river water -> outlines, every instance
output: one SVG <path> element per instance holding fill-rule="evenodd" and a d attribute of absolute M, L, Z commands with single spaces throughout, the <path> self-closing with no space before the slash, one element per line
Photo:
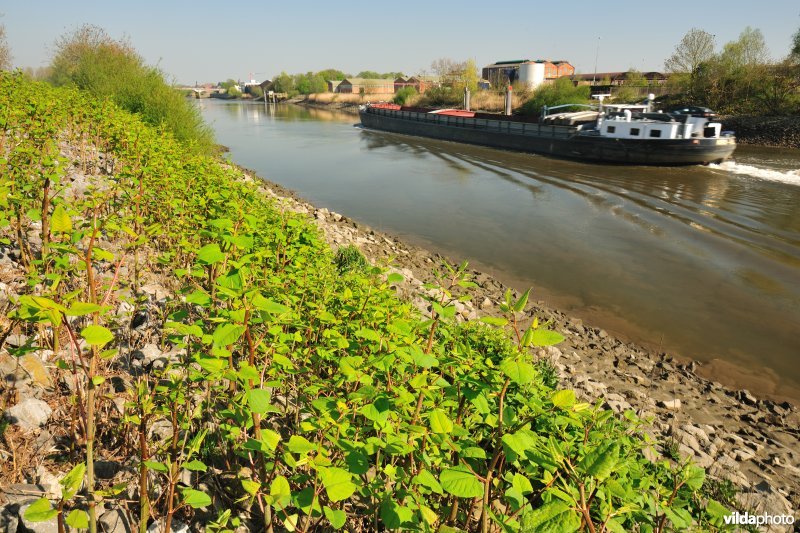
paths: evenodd
<path fill-rule="evenodd" d="M 357 116 L 332 111 L 237 102 L 204 101 L 200 104 L 220 143 L 231 148 L 231 159 L 311 201 L 371 226 L 471 264 L 522 290 L 533 285 L 535 298 L 631 340 L 664 351 L 705 362 L 700 371 L 713 379 L 776 397 L 800 398 L 800 151 L 746 147 L 738 148 L 733 162 L 705 167 L 657 168 L 596 165 L 366 130 L 356 126 Z"/>

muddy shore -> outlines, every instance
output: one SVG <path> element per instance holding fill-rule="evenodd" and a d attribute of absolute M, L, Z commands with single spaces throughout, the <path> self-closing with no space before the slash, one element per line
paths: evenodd
<path fill-rule="evenodd" d="M 532 295 L 526 320 L 546 321 L 565 336 L 565 343 L 539 352 L 538 356 L 550 358 L 559 371 L 564 387 L 574 388 L 578 394 L 591 399 L 601 398 L 605 405 L 620 413 L 630 408 L 653 420 L 653 430 L 666 438 L 680 453 L 706 468 L 711 476 L 732 481 L 743 490 L 738 497 L 744 507 L 793 513 L 800 507 L 800 410 L 790 402 L 760 398 L 746 390 L 736 389 L 702 377 L 699 362 L 683 360 L 619 338 L 535 299 Z M 433 281 L 443 261 L 454 262 L 439 254 L 411 244 L 326 209 L 316 207 L 282 186 L 263 180 L 265 189 L 283 208 L 312 216 L 332 248 L 354 244 L 375 264 L 388 267 L 406 277 L 399 293 L 425 312 L 427 303 L 421 297 L 424 282 Z M 471 269 L 471 274 L 478 287 L 469 291 L 471 300 L 458 309 L 459 319 L 474 320 L 481 316 L 501 314 L 498 305 L 508 287 L 487 273 Z M 258 179 L 253 172 L 243 170 L 245 180 Z"/>

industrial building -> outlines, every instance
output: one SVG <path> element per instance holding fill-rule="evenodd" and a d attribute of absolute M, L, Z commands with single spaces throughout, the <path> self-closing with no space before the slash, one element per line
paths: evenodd
<path fill-rule="evenodd" d="M 576 69 L 567 61 L 560 60 L 554 61 L 538 59 L 534 60 L 524 60 L 499 61 L 487 66 L 482 69 L 482 78 L 489 80 L 493 87 L 499 88 L 517 82 L 523 83 L 529 88 L 534 88 L 544 83 L 549 82 L 563 76 L 572 76 Z"/>
<path fill-rule="evenodd" d="M 348 94 L 393 94 L 395 91 L 395 80 L 391 79 L 374 79 L 352 78 L 348 78 L 340 82 L 336 88 L 336 92 Z"/>

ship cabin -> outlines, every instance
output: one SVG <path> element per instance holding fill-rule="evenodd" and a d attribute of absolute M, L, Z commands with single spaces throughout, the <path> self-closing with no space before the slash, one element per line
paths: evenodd
<path fill-rule="evenodd" d="M 604 109 L 605 113 L 598 122 L 599 134 L 604 137 L 624 139 L 678 139 L 701 138 L 719 138 L 721 134 L 721 123 L 710 123 L 706 118 L 689 116 L 675 116 L 665 113 L 648 111 L 648 106 L 640 105 L 606 105 Z"/>

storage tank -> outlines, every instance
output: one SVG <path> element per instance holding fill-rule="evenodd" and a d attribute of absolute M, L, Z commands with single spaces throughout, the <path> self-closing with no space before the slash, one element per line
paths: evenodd
<path fill-rule="evenodd" d="M 534 88 L 543 83 L 544 81 L 545 68 L 543 63 L 533 62 L 527 62 L 521 64 L 519 68 L 519 81 L 525 84 L 529 88 Z"/>

